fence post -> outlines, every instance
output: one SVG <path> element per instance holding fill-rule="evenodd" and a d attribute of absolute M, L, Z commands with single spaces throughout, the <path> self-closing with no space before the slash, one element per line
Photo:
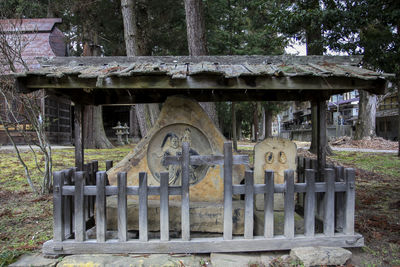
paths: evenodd
<path fill-rule="evenodd" d="M 271 170 L 266 170 L 265 173 L 265 181 L 266 189 L 264 195 L 264 237 L 267 238 L 272 238 L 274 235 L 274 172 Z"/>
<path fill-rule="evenodd" d="M 53 195 L 53 216 L 54 220 L 53 231 L 53 240 L 59 242 L 64 240 L 65 238 L 64 217 L 64 212 L 63 214 L 64 208 L 64 199 L 62 195 L 63 188 L 64 182 L 64 172 L 62 171 L 56 171 L 53 175 L 54 190 Z"/>
<path fill-rule="evenodd" d="M 190 172 L 189 174 L 190 164 L 189 143 L 185 142 L 182 145 L 182 160 L 181 167 L 182 171 L 181 196 L 181 222 L 182 240 L 186 241 L 190 240 L 190 214 L 189 191 L 189 178 Z"/>
<path fill-rule="evenodd" d="M 251 239 L 253 238 L 254 218 L 254 175 L 253 171 L 246 171 L 245 174 L 245 213 L 244 238 L 247 239 Z"/>
<path fill-rule="evenodd" d="M 139 175 L 139 240 L 142 241 L 148 241 L 148 196 L 147 177 L 147 173 L 143 172 L 140 172 Z"/>
<path fill-rule="evenodd" d="M 86 231 L 85 204 L 84 188 L 85 184 L 86 172 L 81 171 L 77 171 L 75 177 L 75 193 L 74 198 L 75 230 L 75 241 L 81 242 L 85 240 L 86 235 Z"/>
<path fill-rule="evenodd" d="M 345 169 L 346 194 L 345 197 L 345 210 L 344 217 L 345 217 L 343 230 L 344 234 L 349 235 L 354 235 L 354 224 L 355 202 L 355 173 L 354 169 L 348 168 L 350 169 Z"/>
<path fill-rule="evenodd" d="M 327 236 L 334 236 L 334 229 L 335 219 L 334 215 L 335 193 L 335 174 L 333 169 L 325 169 L 325 175 L 324 175 L 326 187 L 326 191 L 324 197 L 324 234 Z"/>
<path fill-rule="evenodd" d="M 73 205 L 72 204 L 72 197 L 70 196 L 64 196 L 63 198 L 64 204 L 63 202 L 64 210 L 63 208 L 64 216 L 64 233 L 66 237 L 71 235 L 73 230 L 72 227 L 72 213 L 73 215 L 72 209 Z M 72 173 L 72 169 L 67 169 L 69 170 L 63 170 L 64 176 L 64 185 L 70 185 L 72 184 L 71 177 Z"/>
<path fill-rule="evenodd" d="M 224 145 L 224 202 L 224 231 L 223 236 L 224 240 L 232 240 L 232 225 L 233 221 L 232 212 L 232 169 L 233 163 L 232 146 L 232 142 L 225 142 Z"/>
<path fill-rule="evenodd" d="M 97 172 L 96 177 L 96 234 L 97 242 L 105 242 L 106 240 L 107 225 L 106 224 L 107 219 L 105 218 L 107 217 L 106 212 L 106 187 L 105 189 L 106 183 L 105 184 L 106 178 L 106 172 L 102 171 L 101 172 Z"/>
<path fill-rule="evenodd" d="M 285 170 L 284 175 L 285 184 L 284 207 L 284 236 L 287 238 L 294 238 L 294 171 L 292 170 Z"/>
<path fill-rule="evenodd" d="M 169 239 L 169 191 L 168 193 L 169 173 L 167 172 L 161 172 L 160 175 L 160 240 L 163 241 L 168 241 Z"/>
<path fill-rule="evenodd" d="M 310 169 L 306 169 L 305 172 L 306 187 L 306 191 L 304 209 L 304 216 L 305 232 L 305 236 L 314 236 L 315 232 L 315 171 Z"/>
<path fill-rule="evenodd" d="M 112 160 L 108 160 L 105 162 L 106 166 L 106 171 L 110 170 L 113 166 L 113 161 Z"/>
<path fill-rule="evenodd" d="M 127 176 L 126 172 L 121 172 L 117 174 L 118 194 L 118 237 L 119 241 L 124 242 L 128 241 L 127 240 Z"/>
<path fill-rule="evenodd" d="M 335 193 L 336 198 L 335 203 L 335 227 L 336 231 L 341 232 L 343 231 L 344 219 L 344 209 L 345 199 L 344 201 L 345 194 L 342 192 L 339 192 Z M 344 168 L 341 166 L 336 166 L 335 169 L 335 181 L 338 182 L 342 182 L 344 181 L 343 176 L 344 178 Z"/>

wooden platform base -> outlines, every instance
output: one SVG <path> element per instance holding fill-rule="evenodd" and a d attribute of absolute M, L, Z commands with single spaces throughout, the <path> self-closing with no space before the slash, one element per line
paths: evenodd
<path fill-rule="evenodd" d="M 116 239 L 108 240 L 104 243 L 96 242 L 96 240 L 89 240 L 82 242 L 77 242 L 74 240 L 68 240 L 61 242 L 47 241 L 43 246 L 43 254 L 48 255 L 87 254 L 118 254 L 141 253 L 199 253 L 222 252 L 268 251 L 279 250 L 288 250 L 296 247 L 317 246 L 346 247 L 362 247 L 364 244 L 364 239 L 360 234 L 350 235 L 336 234 L 332 237 L 328 237 L 322 234 L 318 234 L 313 237 L 306 237 L 303 235 L 296 235 L 292 240 L 283 236 L 276 236 L 273 238 L 266 238 L 258 236 L 253 239 L 243 239 L 243 237 L 237 237 L 232 240 L 223 240 L 223 238 L 194 238 L 189 241 L 183 241 L 180 239 L 172 239 L 169 241 L 151 240 L 147 242 L 143 242 L 138 240 L 133 240 L 125 242 L 120 242 Z"/>

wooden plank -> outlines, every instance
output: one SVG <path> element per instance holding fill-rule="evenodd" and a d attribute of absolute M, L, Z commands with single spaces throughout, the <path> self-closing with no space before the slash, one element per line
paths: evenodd
<path fill-rule="evenodd" d="M 95 196 L 96 194 L 96 187 L 94 186 L 85 186 L 84 188 L 84 192 L 86 196 Z M 181 194 L 181 186 L 169 186 L 169 195 L 175 195 L 180 196 Z M 118 195 L 118 187 L 116 186 L 107 186 L 106 189 L 106 195 L 109 196 L 114 195 Z M 148 195 L 160 195 L 160 187 L 158 186 L 148 186 Z M 75 190 L 75 186 L 64 186 L 63 191 L 63 195 L 67 196 L 70 195 L 74 195 Z M 139 193 L 138 186 L 131 186 L 127 187 L 127 195 L 138 195 Z M 244 194 L 244 190 L 243 188 L 243 193 L 241 194 Z"/>
<path fill-rule="evenodd" d="M 284 174 L 285 186 L 286 188 L 284 196 L 284 236 L 287 238 L 293 238 L 294 236 L 294 171 L 292 170 L 285 170 Z"/>
<path fill-rule="evenodd" d="M 345 195 L 345 205 L 344 222 L 343 233 L 347 235 L 353 235 L 354 233 L 354 226 L 355 204 L 355 173 L 354 169 L 348 168 L 349 169 L 345 169 L 345 180 L 347 187 L 347 189 Z"/>
<path fill-rule="evenodd" d="M 54 172 L 53 177 L 54 188 L 53 195 L 53 241 L 63 241 L 65 238 L 64 214 L 64 198 L 62 194 L 64 183 L 64 172 L 60 171 L 56 171 L 58 172 Z"/>
<path fill-rule="evenodd" d="M 182 145 L 182 163 L 181 168 L 182 172 L 182 176 L 181 205 L 181 224 L 182 240 L 186 241 L 190 240 L 190 215 L 189 210 L 190 206 L 189 199 L 189 167 L 190 169 L 189 160 L 190 155 L 189 152 L 189 143 L 185 142 Z"/>
<path fill-rule="evenodd" d="M 142 241 L 148 241 L 148 190 L 147 177 L 147 173 L 143 172 L 140 172 L 139 175 L 139 240 Z"/>
<path fill-rule="evenodd" d="M 224 232 L 223 234 L 224 240 L 232 240 L 232 225 L 233 221 L 232 212 L 232 170 L 233 164 L 232 166 L 233 161 L 232 152 L 232 142 L 225 142 L 223 147 L 224 151 Z"/>
<path fill-rule="evenodd" d="M 305 178 L 307 187 L 305 196 L 304 211 L 304 218 L 305 236 L 309 236 L 310 237 L 314 236 L 315 230 L 315 175 L 315 171 L 313 170 L 307 169 L 305 172 Z"/>
<path fill-rule="evenodd" d="M 72 208 L 73 206 L 72 201 L 73 201 L 71 196 L 65 196 L 64 195 L 63 200 L 64 226 L 64 233 L 66 237 L 70 236 L 73 232 L 72 223 L 72 218 L 73 212 Z M 72 185 L 71 174 L 72 176 L 72 169 L 67 169 L 69 170 L 63 170 L 64 176 L 64 186 L 67 185 Z M 64 193 L 63 191 L 62 194 Z"/>
<path fill-rule="evenodd" d="M 127 187 L 127 176 L 126 172 L 120 172 L 117 176 L 118 182 L 117 180 L 118 186 L 118 238 L 120 242 L 124 242 L 127 241 L 127 193 L 126 195 Z"/>
<path fill-rule="evenodd" d="M 96 236 L 97 242 L 105 242 L 106 240 L 107 224 L 106 225 L 107 220 L 106 207 L 106 194 L 105 190 L 106 182 L 105 184 L 106 178 L 106 172 L 102 171 L 101 172 L 97 172 L 96 177 L 96 192 L 97 190 L 96 199 Z"/>
<path fill-rule="evenodd" d="M 297 247 L 314 247 L 319 246 L 342 247 L 361 247 L 365 244 L 362 235 L 348 235 L 338 234 L 333 237 L 329 237 L 319 234 L 312 237 L 306 237 L 303 235 L 296 236 L 292 239 L 288 239 L 283 236 L 276 236 L 273 238 L 256 237 L 250 240 L 241 238 L 227 241 L 222 238 L 193 238 L 189 241 L 182 241 L 180 238 L 171 240 L 167 242 L 149 242 L 144 245 L 143 242 L 136 240 L 131 240 L 127 242 L 119 242 L 115 239 L 109 240 L 105 243 L 97 243 L 92 241 L 88 241 L 80 243 L 68 241 L 60 242 L 48 241 L 43 246 L 43 253 L 48 255 L 61 254 L 92 254 L 96 253 L 107 254 L 119 254 L 144 253 L 199 253 L 222 252 L 266 251 L 271 250 L 288 250 Z M 62 246 L 62 251 L 54 250 Z"/>
<path fill-rule="evenodd" d="M 190 156 L 190 165 L 206 165 L 210 166 L 215 165 L 223 165 L 224 163 L 224 156 L 222 155 L 194 155 Z M 247 155 L 233 155 L 233 165 L 242 165 L 249 164 L 249 156 Z M 167 165 L 180 165 L 182 160 L 182 156 L 166 156 L 164 160 L 164 164 Z"/>
<path fill-rule="evenodd" d="M 245 187 L 246 185 L 245 202 L 244 233 L 244 238 L 247 239 L 252 239 L 253 237 L 254 221 L 254 175 L 253 171 L 245 171 Z"/>
<path fill-rule="evenodd" d="M 335 201 L 334 182 L 335 184 L 335 173 L 333 169 L 325 169 L 326 191 L 324 195 L 324 211 L 325 209 L 324 216 L 324 234 L 328 236 L 332 236 L 334 235 L 335 215 L 334 213 L 335 209 L 334 205 Z"/>
<path fill-rule="evenodd" d="M 167 172 L 161 172 L 160 175 L 160 240 L 163 241 L 168 241 L 169 239 L 169 196 L 168 191 L 169 173 Z"/>
<path fill-rule="evenodd" d="M 344 231 L 343 230 L 344 222 L 345 200 L 345 194 L 341 192 L 336 192 L 335 197 L 335 231 L 340 232 Z M 344 167 L 340 166 L 336 166 L 335 169 L 335 182 L 336 180 L 335 187 L 335 191 L 337 191 L 336 188 L 336 183 L 339 183 L 344 182 Z"/>
<path fill-rule="evenodd" d="M 83 106 L 79 104 L 75 104 L 74 111 L 74 134 L 75 138 L 74 142 L 75 148 L 75 167 L 77 167 L 77 170 L 81 171 L 83 170 L 84 158 L 84 148 L 83 143 L 84 145 L 83 124 Z"/>
<path fill-rule="evenodd" d="M 111 160 L 106 160 L 105 165 L 106 163 L 106 171 L 110 170 L 113 166 L 113 161 Z"/>
<path fill-rule="evenodd" d="M 75 188 L 74 203 L 74 207 L 75 237 L 75 241 L 80 242 L 84 241 L 86 238 L 86 229 L 85 212 L 84 207 L 85 209 L 85 202 L 84 191 L 85 179 L 86 173 L 82 171 L 78 171 L 76 172 L 75 181 Z"/>
<path fill-rule="evenodd" d="M 265 183 L 266 187 L 264 195 L 264 237 L 267 238 L 272 238 L 274 235 L 274 172 L 271 170 L 266 170 L 265 173 Z"/>

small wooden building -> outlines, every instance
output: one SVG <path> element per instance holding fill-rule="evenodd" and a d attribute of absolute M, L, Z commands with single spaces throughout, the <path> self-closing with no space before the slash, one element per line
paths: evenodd
<path fill-rule="evenodd" d="M 363 246 L 363 237 L 354 231 L 354 217 L 355 199 L 354 170 L 326 165 L 326 101 L 332 95 L 351 91 L 356 89 L 381 94 L 386 90 L 387 82 L 381 73 L 359 68 L 361 57 L 297 56 L 201 56 L 197 57 L 98 57 L 41 59 L 41 69 L 16 74 L 16 85 L 20 92 L 29 93 L 42 88 L 52 94 L 71 99 L 75 104 L 75 168 L 55 173 L 54 189 L 54 238 L 44 244 L 44 253 L 49 254 L 102 253 L 188 253 L 271 250 L 288 249 L 298 246 Z M 310 101 L 317 111 L 318 123 L 317 161 L 298 158 L 298 170 L 285 170 L 285 184 L 274 184 L 274 174 L 270 171 L 265 172 L 265 184 L 254 185 L 253 172 L 246 172 L 244 185 L 232 184 L 232 165 L 242 164 L 242 157 L 232 155 L 232 144 L 224 143 L 224 155 L 190 155 L 188 142 L 183 145 L 182 156 L 169 158 L 169 165 L 182 165 L 182 186 L 168 186 L 168 173 L 161 173 L 160 186 L 147 187 L 147 174 L 142 172 L 138 174 L 140 186 L 126 186 L 126 173 L 118 173 L 118 186 L 106 185 L 107 173 L 98 171 L 97 163 L 84 165 L 82 125 L 84 124 L 82 110 L 84 105 L 159 103 L 173 95 L 183 95 L 201 101 Z M 224 198 L 223 236 L 212 238 L 192 238 L 190 230 L 189 201 L 189 165 L 223 164 Z M 182 200 L 182 231 L 181 238 L 170 239 L 168 221 L 168 195 L 180 195 Z M 149 240 L 147 222 L 147 195 L 160 195 L 160 238 Z M 245 236 L 232 237 L 232 194 L 245 195 Z M 139 195 L 139 238 L 130 238 L 127 233 L 127 195 Z M 118 239 L 108 238 L 105 209 L 106 196 L 118 195 Z M 284 235 L 274 235 L 273 193 L 283 193 L 285 197 Z M 265 223 L 263 236 L 253 236 L 253 211 L 255 194 L 264 194 Z M 294 230 L 294 194 L 304 194 L 304 208 L 305 232 L 296 236 Z M 96 239 L 86 240 L 86 220 L 96 217 Z M 323 207 L 323 231 L 318 233 L 314 228 L 317 207 Z M 300 182 L 294 183 L 295 171 Z M 96 214 L 94 214 L 94 201 L 96 201 Z"/>
<path fill-rule="evenodd" d="M 58 18 L 45 18 L 43 19 L 14 19 L 0 20 L 0 34 L 10 41 L 10 46 L 14 44 L 13 40 L 19 40 L 22 44 L 20 53 L 23 60 L 30 70 L 34 70 L 40 68 L 40 63 L 35 59 L 38 57 L 54 57 L 59 56 L 63 57 L 67 56 L 67 47 L 64 40 L 64 34 L 55 26 L 63 21 Z M 48 92 L 43 91 L 38 94 L 38 98 L 41 99 L 41 108 L 44 118 L 48 124 L 46 131 L 47 136 L 51 144 L 71 144 L 72 139 L 71 101 L 65 98 L 53 95 Z M 4 99 L 0 99 L 1 112 L 3 117 L 7 120 L 13 120 L 16 118 L 11 118 L 7 113 Z M 14 129 L 10 129 L 16 143 L 23 144 L 27 141 Z M 4 131 L 0 129 L 0 144 L 6 144 L 10 142 Z M 30 129 L 29 123 L 23 120 L 22 116 L 17 116 L 17 118 L 24 129 Z M 15 103 L 13 106 L 17 114 L 24 108 Z M 19 72 L 25 70 L 21 64 L 16 63 L 16 67 Z M 6 71 L 8 66 L 3 66 Z"/>

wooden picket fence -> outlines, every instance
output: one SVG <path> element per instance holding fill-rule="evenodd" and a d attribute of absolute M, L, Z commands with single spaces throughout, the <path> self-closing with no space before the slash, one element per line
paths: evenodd
<path fill-rule="evenodd" d="M 325 181 L 318 181 L 317 172 L 312 168 L 308 159 L 298 158 L 300 163 L 297 172 L 300 182 L 295 183 L 295 170 L 285 170 L 285 184 L 274 184 L 274 171 L 265 171 L 265 184 L 254 184 L 253 171 L 245 171 L 245 185 L 232 184 L 232 165 L 248 163 L 248 156 L 233 155 L 231 143 L 224 143 L 224 155 L 189 156 L 189 144 L 184 143 L 181 156 L 167 158 L 168 164 L 180 164 L 182 169 L 182 180 L 180 186 L 168 185 L 169 176 L 166 172 L 160 174 L 160 186 L 147 186 L 147 173 L 139 173 L 139 186 L 127 186 L 127 173 L 118 173 L 118 186 L 107 185 L 107 171 L 98 171 L 98 162 L 93 162 L 86 166 L 84 171 L 77 171 L 73 168 L 54 173 L 54 233 L 53 240 L 47 241 L 43 246 L 43 253 L 49 255 L 96 253 L 193 253 L 281 250 L 304 246 L 323 246 L 354 247 L 363 246 L 364 240 L 362 236 L 354 232 L 355 187 L 354 182 L 355 174 L 353 169 L 329 168 L 325 169 L 324 176 Z M 224 195 L 224 210 L 223 233 L 220 237 L 191 237 L 189 209 L 189 165 L 223 165 Z M 181 196 L 181 238 L 169 238 L 169 198 L 172 194 Z M 149 239 L 148 222 L 148 197 L 152 195 L 158 195 L 160 199 L 160 237 L 156 239 Z M 139 235 L 136 239 L 128 238 L 127 213 L 127 195 L 138 195 L 139 201 Z M 114 196 L 118 197 L 118 239 L 107 239 L 107 225 L 106 208 L 107 196 Z M 232 204 L 234 195 L 245 195 L 244 236 L 233 235 Z M 284 235 L 274 235 L 274 197 L 276 193 L 284 193 Z M 264 232 L 262 236 L 254 236 L 254 202 L 256 194 L 264 194 Z M 304 234 L 295 234 L 295 210 L 296 200 L 304 210 Z M 315 223 L 319 205 L 323 211 L 322 215 L 323 229 L 322 233 L 316 233 Z M 87 230 L 95 222 L 96 228 L 96 239 L 87 239 Z M 108 160 L 106 170 L 113 164 Z M 295 194 L 303 196 L 296 199 Z"/>

